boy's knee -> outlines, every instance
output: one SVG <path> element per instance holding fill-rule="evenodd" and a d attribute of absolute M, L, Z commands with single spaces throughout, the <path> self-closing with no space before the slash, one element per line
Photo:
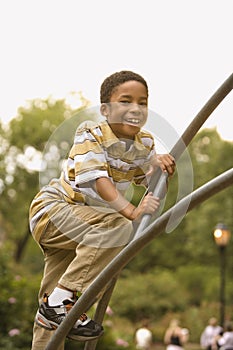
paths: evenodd
<path fill-rule="evenodd" d="M 85 235 L 83 241 L 82 240 L 83 245 L 99 248 L 111 248 L 122 247 L 129 243 L 132 238 L 133 234 L 133 226 L 132 222 L 124 217 L 120 213 L 111 212 L 106 215 L 102 216 L 102 220 L 98 223 L 98 227 L 92 227 L 92 230 Z"/>
<path fill-rule="evenodd" d="M 113 228 L 113 232 L 109 236 L 112 247 L 123 246 L 124 246 L 129 243 L 129 242 L 132 238 L 133 234 L 133 226 L 132 221 L 129 220 L 121 215 L 116 215 L 116 217 L 111 221 L 111 225 Z"/>

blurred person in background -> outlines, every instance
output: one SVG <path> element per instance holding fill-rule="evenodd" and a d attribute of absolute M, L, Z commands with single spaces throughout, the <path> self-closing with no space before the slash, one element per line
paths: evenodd
<path fill-rule="evenodd" d="M 135 335 L 136 349 L 146 350 L 150 350 L 152 345 L 152 341 L 153 335 L 152 337 L 152 332 L 149 328 L 149 322 L 146 318 L 145 320 L 143 320 L 141 327 L 137 329 Z"/>
<path fill-rule="evenodd" d="M 216 348 L 220 348 L 220 350 L 233 350 L 233 327 L 232 322 L 227 322 L 222 333 L 222 334 L 217 335 L 216 340 Z"/>
<path fill-rule="evenodd" d="M 189 337 L 189 332 L 187 328 L 183 328 L 181 327 L 178 319 L 174 319 L 170 322 L 169 326 L 166 331 L 164 337 L 164 343 L 167 345 L 166 350 L 182 350 L 184 345 L 188 341 Z"/>
<path fill-rule="evenodd" d="M 208 322 L 208 324 L 205 328 L 201 335 L 200 340 L 200 344 L 203 349 L 210 350 L 215 350 L 216 348 L 216 337 L 221 334 L 221 333 L 223 330 L 221 326 L 219 325 L 218 324 L 217 318 L 213 317 L 211 317 Z"/>

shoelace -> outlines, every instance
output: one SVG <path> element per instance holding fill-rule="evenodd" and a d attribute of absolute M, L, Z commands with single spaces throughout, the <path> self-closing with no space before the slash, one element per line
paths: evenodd
<path fill-rule="evenodd" d="M 88 318 L 88 316 L 84 313 L 82 314 L 81 315 L 79 319 L 82 323 L 83 322 L 87 320 Z"/>
<path fill-rule="evenodd" d="M 79 318 L 76 322 L 74 326 L 74 328 L 75 328 L 81 325 L 85 325 L 85 324 L 89 323 L 90 319 L 85 313 L 82 313 Z M 71 300 L 65 300 L 66 301 L 63 301 L 64 306 L 65 306 L 67 314 L 70 311 L 73 306 L 75 302 L 74 302 Z"/>

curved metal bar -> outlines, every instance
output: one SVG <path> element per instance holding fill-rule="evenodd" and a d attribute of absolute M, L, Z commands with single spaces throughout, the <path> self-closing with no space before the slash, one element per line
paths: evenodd
<path fill-rule="evenodd" d="M 140 250 L 155 237 L 162 233 L 172 213 L 173 209 L 175 209 L 178 217 L 180 212 L 182 214 L 183 207 L 186 206 L 186 201 L 191 202 L 188 208 L 188 212 L 196 206 L 206 200 L 210 197 L 233 184 L 233 168 L 232 168 L 204 185 L 178 202 L 175 206 L 171 208 L 159 217 L 156 221 L 152 223 L 144 230 L 144 234 L 138 239 L 133 241 L 127 246 L 112 260 L 91 284 L 79 300 L 73 307 L 66 318 L 55 332 L 45 350 L 51 350 L 56 349 L 66 336 L 76 321 L 78 316 L 83 312 L 90 303 L 90 300 L 94 300 L 96 295 L 101 292 L 101 291 L 119 272 Z"/>
<path fill-rule="evenodd" d="M 233 87 L 233 73 L 229 77 L 220 87 L 204 106 L 184 132 L 182 136 L 171 150 L 171 153 L 175 158 L 177 160 L 195 135 L 214 110 L 229 93 Z M 89 287 L 72 309 L 67 317 L 59 327 L 47 345 L 46 350 L 52 350 L 57 347 L 63 340 L 79 316 L 89 305 L 94 303 L 97 291 L 96 288 L 96 284 L 99 288 L 99 293 L 106 284 L 102 284 L 103 275 L 106 268 L 104 270 Z M 139 233 L 140 238 L 132 242 L 135 244 L 142 243 L 141 249 L 144 247 L 142 239 L 147 237 L 146 233 L 148 228 L 144 230 L 151 217 L 145 214 L 136 232 Z M 163 187 L 166 180 L 162 174 L 162 179 L 160 174 L 155 174 L 154 178 L 151 183 L 151 187 L 154 193 L 154 188 L 157 193 L 158 197 Z M 134 246 L 130 243 L 110 264 L 107 268 L 111 269 L 112 263 L 118 261 L 122 264 L 122 268 L 126 265 L 128 261 L 125 262 L 124 254 L 126 248 Z M 91 345 L 84 348 L 87 350 L 94 350 L 95 348 L 96 342 L 87 342 Z M 110 300 L 111 295 L 110 292 L 106 298 L 106 295 L 103 304 L 103 305 L 107 305 L 107 300 Z M 155 224 L 164 217 L 165 213 L 160 217 L 152 224 Z M 132 256 L 128 257 L 130 261 L 135 255 L 132 250 Z M 191 203 L 193 203 L 193 197 L 191 197 L 191 201 L 188 211 L 191 207 Z M 157 181 L 161 181 L 160 185 L 156 187 Z M 174 205 L 176 208 L 183 200 Z M 108 277 L 111 281 L 113 275 Z M 96 316 L 98 319 L 98 312 Z M 187 197 L 193 196 L 192 194 Z M 139 248 L 136 252 L 140 250 Z M 103 315 L 103 307 L 102 312 Z"/>
<path fill-rule="evenodd" d="M 100 324 L 102 324 L 109 301 L 113 292 L 117 279 L 118 276 L 114 276 L 116 277 L 112 278 L 111 282 L 109 286 L 100 300 L 97 305 L 97 308 L 95 314 L 94 320 Z M 85 342 L 84 350 L 95 350 L 96 346 L 98 342 L 98 338 L 94 340 Z"/>
<path fill-rule="evenodd" d="M 179 158 L 182 153 L 183 153 L 184 149 L 190 142 L 204 123 L 212 113 L 223 100 L 231 91 L 233 88 L 233 72 L 218 89 L 207 102 L 199 112 L 194 119 L 186 129 L 182 136 L 182 143 L 178 140 L 174 147 L 172 148 L 171 153 L 175 158 Z"/>
<path fill-rule="evenodd" d="M 233 88 L 233 74 L 231 74 L 217 90 L 212 96 L 206 103 L 183 133 L 181 137 L 174 146 L 170 152 L 177 161 L 193 138 L 197 133 L 201 127 L 211 114 L 223 100 L 231 91 Z M 150 184 L 150 190 L 156 195 L 159 199 L 165 185 L 165 176 L 158 171 L 155 175 Z M 151 215 L 147 214 L 143 216 L 135 234 L 135 237 L 139 237 L 143 234 L 143 230 L 148 224 L 151 218 Z"/>

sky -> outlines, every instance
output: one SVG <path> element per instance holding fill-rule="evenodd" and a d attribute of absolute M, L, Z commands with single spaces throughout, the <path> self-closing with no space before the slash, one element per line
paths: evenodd
<path fill-rule="evenodd" d="M 233 28 L 232 15 L 233 0 L 120 0 L 116 1 L 108 0 L 9 0 L 0 2 L 0 92 L 1 96 L 0 111 L 0 119 L 5 122 L 16 116 L 18 107 L 26 105 L 27 100 L 52 96 L 56 98 L 68 98 L 72 92 L 81 91 L 94 107 L 99 104 L 99 89 L 102 82 L 108 75 L 121 70 L 132 70 L 142 75 L 149 84 L 149 107 L 167 121 L 178 134 L 182 134 L 186 128 L 207 101 L 228 77 L 232 74 L 233 62 L 232 37 Z M 233 97 L 232 91 L 216 109 L 204 124 L 203 128 L 216 128 L 222 139 L 233 141 L 232 129 Z"/>

